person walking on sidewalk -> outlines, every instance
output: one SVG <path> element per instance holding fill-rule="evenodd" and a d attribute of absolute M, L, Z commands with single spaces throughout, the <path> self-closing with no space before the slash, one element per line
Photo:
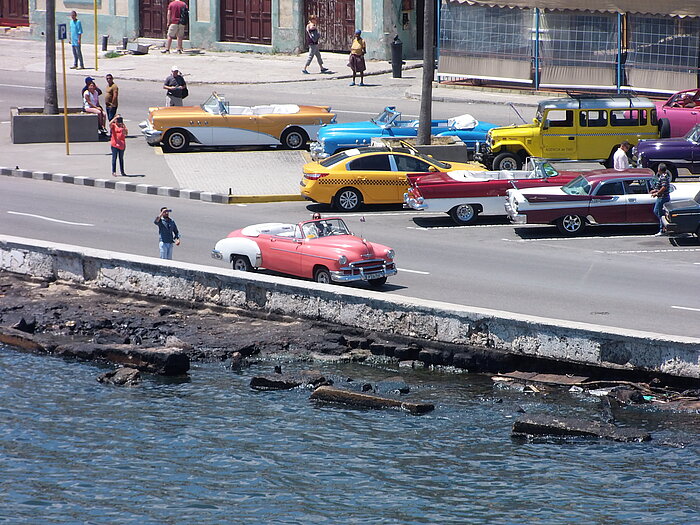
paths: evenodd
<path fill-rule="evenodd" d="M 155 218 L 154 223 L 159 228 L 159 242 L 160 258 L 170 260 L 172 257 L 173 245 L 180 245 L 180 237 L 179 232 L 174 220 L 172 220 L 168 214 L 173 211 L 163 206 L 160 210 L 160 214 Z"/>
<path fill-rule="evenodd" d="M 70 30 L 71 45 L 74 58 L 74 65 L 70 69 L 84 69 L 84 63 L 81 48 L 81 43 L 83 30 L 81 21 L 78 19 L 76 11 L 71 11 Z"/>
<path fill-rule="evenodd" d="M 120 171 L 122 176 L 126 176 L 124 168 L 124 155 L 126 143 L 126 138 L 128 135 L 128 130 L 126 127 L 120 114 L 116 114 L 110 121 L 110 138 L 112 158 L 112 176 L 116 178 L 116 165 L 117 157 L 119 160 Z"/>
<path fill-rule="evenodd" d="M 662 219 L 664 213 L 663 208 L 664 204 L 670 201 L 670 178 L 667 167 L 664 163 L 660 163 L 657 170 L 657 174 L 658 180 L 651 192 L 651 196 L 656 197 L 656 199 L 653 210 L 659 221 L 659 231 L 654 235 L 659 236 L 665 235 L 666 231 L 665 231 Z"/>
<path fill-rule="evenodd" d="M 314 57 L 316 57 L 321 73 L 325 73 L 329 71 L 327 68 L 324 68 L 323 63 L 319 49 L 320 34 L 318 28 L 317 29 L 318 20 L 316 15 L 310 15 L 308 24 L 306 25 L 305 40 L 309 50 L 308 56 L 304 67 L 301 73 L 309 74 L 307 69 Z"/>
<path fill-rule="evenodd" d="M 113 74 L 107 74 L 105 78 L 107 82 L 108 86 L 106 90 L 105 103 L 108 121 L 111 122 L 116 116 L 118 108 L 118 99 L 119 89 L 113 78 Z"/>
<path fill-rule="evenodd" d="M 160 52 L 165 53 L 170 53 L 170 49 L 173 39 L 177 39 L 177 53 L 182 54 L 183 50 L 183 41 L 185 33 L 185 24 L 182 23 L 181 17 L 182 11 L 188 9 L 187 4 L 181 0 L 173 0 L 168 4 L 167 11 L 168 28 L 165 49 Z"/>
<path fill-rule="evenodd" d="M 166 107 L 173 106 L 183 106 L 183 99 L 188 96 L 188 91 L 185 80 L 177 66 L 173 66 L 171 69 L 171 74 L 165 80 L 163 88 L 167 90 L 166 97 Z"/>
<path fill-rule="evenodd" d="M 364 56 L 366 53 L 366 44 L 361 35 L 361 30 L 357 29 L 355 33 L 351 47 L 348 66 L 352 69 L 353 77 L 350 87 L 356 85 L 356 76 L 359 72 L 360 78 L 359 86 L 364 86 L 363 78 L 366 67 Z"/>

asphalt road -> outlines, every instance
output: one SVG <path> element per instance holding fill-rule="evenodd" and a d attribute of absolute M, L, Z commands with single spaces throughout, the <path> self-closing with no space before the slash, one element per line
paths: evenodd
<path fill-rule="evenodd" d="M 562 239 L 552 227 L 514 228 L 501 219 L 470 227 L 454 227 L 447 215 L 427 215 L 393 207 L 375 208 L 364 213 L 343 215 L 354 233 L 394 247 L 401 273 L 387 284 L 389 293 L 540 316 L 700 338 L 700 246 L 695 238 L 672 240 L 653 237 L 654 228 L 593 228 L 585 238 Z M 158 197 L 53 183 L 0 177 L 0 233 L 157 257 L 156 227 L 151 223 L 164 199 Z M 231 230 L 250 224 L 275 220 L 297 222 L 318 207 L 297 202 L 235 206 L 223 206 L 182 199 L 167 201 L 184 236 L 183 245 L 175 250 L 177 260 L 222 266 L 208 256 L 215 242 Z M 400 98 L 403 92 L 398 82 L 381 76 L 370 98 L 358 90 L 348 91 L 340 81 L 319 82 L 312 85 L 229 86 L 224 90 L 231 100 L 246 105 L 304 99 L 305 103 L 332 104 L 341 121 L 358 120 L 386 105 L 395 104 L 407 115 L 417 115 L 419 102 Z M 9 105 L 42 105 L 43 75 L 7 73 L 0 84 L 0 114 L 8 114 Z M 147 105 L 161 105 L 162 91 L 157 83 L 122 82 L 121 112 L 133 123 L 144 118 Z M 477 118 L 503 125 L 517 121 L 507 106 L 434 103 L 433 112 L 435 119 L 470 112 Z M 192 99 L 205 99 L 212 86 L 192 86 Z M 144 147 L 141 162 L 158 162 L 153 152 Z M 66 171 L 64 157 L 45 170 Z M 0 133 L 9 136 L 9 124 L 2 122 Z M 80 93 L 80 83 L 68 86 L 71 92 Z M 136 157 L 135 149 L 130 149 L 129 162 Z"/>

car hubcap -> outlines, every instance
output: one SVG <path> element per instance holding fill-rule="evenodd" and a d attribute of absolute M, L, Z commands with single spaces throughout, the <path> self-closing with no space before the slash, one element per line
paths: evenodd
<path fill-rule="evenodd" d="M 472 206 L 468 205 L 462 205 L 457 208 L 457 217 L 463 222 L 467 222 L 472 219 L 474 215 L 474 211 Z"/>
<path fill-rule="evenodd" d="M 339 197 L 339 203 L 341 208 L 348 210 L 354 209 L 358 204 L 358 199 L 356 194 L 352 192 L 343 192 Z"/>
<path fill-rule="evenodd" d="M 502 161 L 500 165 L 500 169 L 503 170 L 515 170 L 517 166 L 515 162 L 512 159 L 508 158 Z"/>
<path fill-rule="evenodd" d="M 324 272 L 320 272 L 317 277 L 317 282 L 325 284 L 329 284 L 330 282 L 329 275 Z"/>
<path fill-rule="evenodd" d="M 302 141 L 302 136 L 298 133 L 291 133 L 287 136 L 287 140 L 286 140 L 288 147 L 293 148 L 297 148 L 301 145 Z"/>
<path fill-rule="evenodd" d="M 246 262 L 241 259 L 237 259 L 234 264 L 234 269 L 236 270 L 243 271 L 247 271 L 247 267 Z"/>
<path fill-rule="evenodd" d="M 566 216 L 563 220 L 563 225 L 566 230 L 573 233 L 577 231 L 581 228 L 581 221 L 580 217 L 576 216 Z"/>
<path fill-rule="evenodd" d="M 183 146 L 184 142 L 184 137 L 180 134 L 172 134 L 170 138 L 170 143 L 171 147 L 175 148 L 179 148 Z"/>

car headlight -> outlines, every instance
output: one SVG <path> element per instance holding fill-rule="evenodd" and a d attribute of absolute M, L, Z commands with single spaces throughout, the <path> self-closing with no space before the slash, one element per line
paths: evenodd
<path fill-rule="evenodd" d="M 342 266 L 346 265 L 348 262 L 348 258 L 344 255 L 343 255 L 338 258 L 338 263 Z"/>
<path fill-rule="evenodd" d="M 390 260 L 393 260 L 395 256 L 395 253 L 393 249 L 389 249 L 386 253 L 386 258 Z"/>

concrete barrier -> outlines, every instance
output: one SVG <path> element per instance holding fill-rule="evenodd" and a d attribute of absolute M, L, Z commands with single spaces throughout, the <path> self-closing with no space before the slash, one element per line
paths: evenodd
<path fill-rule="evenodd" d="M 611 369 L 667 374 L 683 378 L 700 379 L 700 339 L 613 328 L 596 325 L 561 321 L 425 300 L 406 298 L 373 291 L 258 274 L 242 274 L 229 269 L 183 263 L 8 236 L 0 235 L 0 269 L 47 279 L 55 279 L 123 292 L 165 297 L 320 320 L 367 330 L 445 343 L 471 345 L 514 354 Z"/>
<path fill-rule="evenodd" d="M 10 112 L 11 124 L 11 137 L 13 144 L 65 142 L 64 113 L 53 115 L 43 115 L 43 108 L 12 107 Z M 83 112 L 81 108 L 68 108 L 68 134 L 71 142 L 99 142 L 97 115 Z"/>

